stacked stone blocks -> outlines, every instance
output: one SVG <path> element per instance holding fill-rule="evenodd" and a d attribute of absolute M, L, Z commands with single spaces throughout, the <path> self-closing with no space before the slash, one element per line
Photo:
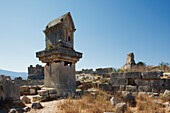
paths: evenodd
<path fill-rule="evenodd" d="M 112 73 L 110 79 L 112 86 L 113 87 L 116 89 L 130 91 L 140 91 L 144 92 L 143 91 L 149 92 L 153 91 L 151 92 L 159 92 L 161 88 L 161 87 L 160 83 L 161 79 L 160 77 L 164 74 L 163 73 L 162 71 L 157 71 L 155 72 L 142 72 L 144 73 L 138 72 L 132 72 L 116 73 Z"/>

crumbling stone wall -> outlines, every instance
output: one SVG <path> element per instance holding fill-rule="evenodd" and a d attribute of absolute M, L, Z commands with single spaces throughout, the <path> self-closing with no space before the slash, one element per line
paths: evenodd
<path fill-rule="evenodd" d="M 165 90 L 166 89 L 170 90 L 170 79 L 166 79 L 164 78 L 160 80 L 160 85 L 161 89 Z"/>
<path fill-rule="evenodd" d="M 83 69 L 80 71 L 76 71 L 76 74 L 86 74 L 97 75 L 106 76 L 110 76 L 110 73 L 114 72 L 113 71 L 113 69 L 111 68 L 97 68 L 94 72 L 93 69 Z"/>
<path fill-rule="evenodd" d="M 132 72 L 116 73 L 112 73 L 110 79 L 111 83 L 113 87 L 119 87 L 120 90 L 135 91 L 154 92 L 160 92 L 160 91 L 162 88 L 167 89 L 170 84 L 169 80 L 167 79 L 168 80 L 163 80 L 160 78 L 163 74 L 163 72 L 161 71 L 157 71 L 155 72 L 142 72 L 144 73 L 138 72 Z"/>
<path fill-rule="evenodd" d="M 18 85 L 12 81 L 10 77 L 8 76 L 0 75 L 0 101 L 3 100 L 19 100 L 20 96 L 20 89 L 19 85 Z"/>
<path fill-rule="evenodd" d="M 44 84 L 44 80 L 24 80 L 21 78 L 16 78 L 12 81 L 15 83 L 19 85 L 20 86 L 25 86 L 23 85 L 30 86 L 39 85 L 43 85 Z"/>
<path fill-rule="evenodd" d="M 114 70 L 111 68 L 98 68 L 97 70 L 96 68 L 96 74 L 98 75 L 109 74 Z"/>
<path fill-rule="evenodd" d="M 134 54 L 132 53 L 128 53 L 130 54 L 127 54 L 126 64 L 120 69 L 129 69 L 136 65 L 134 58 Z"/>
<path fill-rule="evenodd" d="M 37 64 L 36 67 L 33 67 L 31 64 L 29 68 L 28 66 L 28 79 L 33 80 L 43 80 L 44 78 L 44 67 L 42 67 L 42 66 Z"/>
<path fill-rule="evenodd" d="M 83 69 L 80 71 L 76 71 L 76 74 L 84 74 L 82 73 L 87 74 L 93 74 L 94 73 L 93 69 Z"/>

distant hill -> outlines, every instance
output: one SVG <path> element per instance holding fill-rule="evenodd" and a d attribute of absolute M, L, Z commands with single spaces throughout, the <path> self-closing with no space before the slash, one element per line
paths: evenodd
<path fill-rule="evenodd" d="M 16 72 L 5 70 L 0 69 L 0 75 L 10 76 L 13 80 L 15 77 L 22 77 L 23 79 L 27 79 L 28 73 L 22 72 Z"/>

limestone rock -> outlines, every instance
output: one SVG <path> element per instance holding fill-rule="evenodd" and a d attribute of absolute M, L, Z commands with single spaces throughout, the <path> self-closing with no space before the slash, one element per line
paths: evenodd
<path fill-rule="evenodd" d="M 135 96 L 132 96 L 132 93 L 129 93 L 125 95 L 124 100 L 127 104 L 128 102 L 131 107 L 135 107 L 136 105 L 136 103 Z"/>
<path fill-rule="evenodd" d="M 37 91 L 40 96 L 47 96 L 48 94 L 48 90 L 41 90 Z"/>
<path fill-rule="evenodd" d="M 39 103 L 41 102 L 36 102 L 32 103 L 32 104 L 31 108 L 35 109 L 39 109 L 44 107 Z"/>
<path fill-rule="evenodd" d="M 165 105 L 157 100 L 154 100 L 155 103 L 163 107 L 165 107 Z"/>
<path fill-rule="evenodd" d="M 31 99 L 26 96 L 23 96 L 21 100 L 22 100 L 23 103 L 27 104 L 31 103 Z"/>
<path fill-rule="evenodd" d="M 125 112 L 127 108 L 127 104 L 125 103 L 118 103 L 116 106 L 116 112 L 120 113 L 124 113 Z"/>
<path fill-rule="evenodd" d="M 117 98 L 116 100 L 113 96 L 110 100 L 111 104 L 114 105 L 118 104 Z"/>
<path fill-rule="evenodd" d="M 108 83 L 101 83 L 103 84 L 99 84 L 99 89 L 106 91 L 108 91 L 112 90 L 111 84 L 110 86 Z"/>
<path fill-rule="evenodd" d="M 137 86 L 127 85 L 126 87 L 126 91 L 134 92 L 137 91 Z"/>
<path fill-rule="evenodd" d="M 36 94 L 36 91 L 33 87 L 32 89 L 31 87 L 30 92 L 31 95 Z"/>
<path fill-rule="evenodd" d="M 11 110 L 7 113 L 17 113 L 17 110 L 14 108 L 10 109 Z"/>
<path fill-rule="evenodd" d="M 25 107 L 24 106 L 23 111 L 26 112 L 30 111 L 30 107 Z"/>
<path fill-rule="evenodd" d="M 165 97 L 166 96 L 170 96 L 170 91 L 169 90 L 165 90 L 163 96 Z"/>

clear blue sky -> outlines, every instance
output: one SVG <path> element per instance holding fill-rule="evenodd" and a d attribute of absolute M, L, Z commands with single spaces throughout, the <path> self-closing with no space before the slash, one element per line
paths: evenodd
<path fill-rule="evenodd" d="M 40 63 L 34 53 L 45 48 L 45 38 L 43 32 L 42 32 L 47 24 L 54 19 L 68 12 L 71 12 L 76 28 L 75 37 L 75 50 L 79 51 L 83 53 L 83 57 L 76 65 L 77 70 L 84 68 L 112 67 L 119 68 L 125 64 L 126 58 L 126 54 L 130 52 L 134 52 L 136 62 L 141 61 L 145 62 L 148 65 L 158 65 L 160 61 L 170 62 L 170 0 L 8 0 L 0 1 L 0 54 L 0 69 L 13 70 L 11 71 L 27 72 L 27 68 L 29 65 L 33 65 Z"/>

